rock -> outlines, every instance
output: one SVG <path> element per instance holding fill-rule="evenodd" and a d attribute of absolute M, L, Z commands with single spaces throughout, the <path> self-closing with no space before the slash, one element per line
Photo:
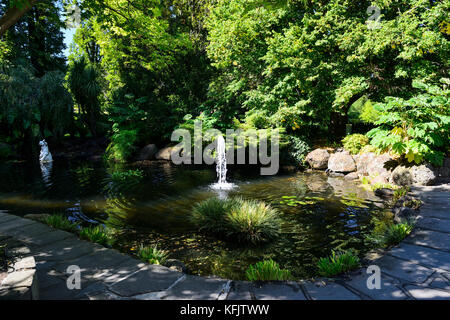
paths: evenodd
<path fill-rule="evenodd" d="M 390 182 L 400 186 L 408 186 L 412 185 L 413 181 L 412 175 L 409 169 L 403 166 L 397 166 L 393 171 L 390 178 Z"/>
<path fill-rule="evenodd" d="M 372 162 L 377 156 L 375 153 L 364 153 L 355 158 L 355 155 L 354 158 L 356 163 L 357 169 L 357 171 L 360 175 L 365 176 L 363 175 L 368 175 L 367 168 L 368 164 Z"/>
<path fill-rule="evenodd" d="M 381 189 L 376 189 L 374 193 L 379 197 L 384 198 L 389 198 L 393 197 L 394 193 L 394 190 L 387 188 L 379 188 Z"/>
<path fill-rule="evenodd" d="M 366 171 L 368 175 L 373 176 L 379 176 L 383 177 L 387 182 L 391 176 L 391 172 L 393 168 L 393 164 L 394 160 L 387 154 L 383 154 L 371 159 L 367 159 L 367 164 Z"/>
<path fill-rule="evenodd" d="M 359 178 L 358 174 L 356 172 L 352 172 L 348 174 L 343 178 L 346 180 L 355 180 Z"/>
<path fill-rule="evenodd" d="M 383 176 L 378 175 L 378 176 L 373 177 L 371 180 L 371 184 L 386 184 L 388 183 L 388 179 L 387 179 Z"/>
<path fill-rule="evenodd" d="M 410 168 L 410 171 L 412 176 L 413 184 L 425 186 L 430 185 L 432 185 L 436 179 L 436 177 L 433 171 L 433 169 L 431 165 L 422 165 L 418 166 L 414 166 Z"/>
<path fill-rule="evenodd" d="M 435 173 L 436 176 L 440 178 L 449 178 L 450 176 L 450 167 L 446 167 L 444 166 L 442 167 L 436 168 Z"/>
<path fill-rule="evenodd" d="M 170 161 L 171 159 L 171 154 L 174 150 L 174 147 L 165 147 L 158 151 L 155 156 L 157 160 L 166 160 Z"/>
<path fill-rule="evenodd" d="M 411 220 L 417 215 L 417 211 L 413 209 L 406 207 L 394 207 L 393 209 L 394 217 L 394 221 L 397 223 L 402 223 Z"/>
<path fill-rule="evenodd" d="M 314 169 L 318 169 L 322 170 L 327 168 L 330 155 L 328 151 L 324 149 L 315 149 L 306 156 L 306 162 Z"/>
<path fill-rule="evenodd" d="M 331 177 L 343 177 L 346 175 L 343 173 L 335 172 L 330 170 L 328 172 L 327 170 L 327 175 Z"/>
<path fill-rule="evenodd" d="M 137 161 L 152 160 L 153 160 L 155 156 L 158 151 L 158 149 L 155 144 L 149 144 L 147 145 L 141 149 L 137 158 Z"/>
<path fill-rule="evenodd" d="M 346 173 L 356 171 L 356 166 L 355 162 L 350 154 L 346 152 L 340 152 L 331 155 L 328 162 L 328 169 L 334 172 Z"/>
<path fill-rule="evenodd" d="M 185 264 L 182 262 L 176 259 L 168 259 L 163 263 L 163 267 L 164 266 L 176 271 L 186 273 L 188 272 L 188 270 Z"/>

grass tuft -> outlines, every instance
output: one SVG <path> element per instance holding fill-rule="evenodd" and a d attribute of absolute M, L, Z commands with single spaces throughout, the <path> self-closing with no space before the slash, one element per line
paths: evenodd
<path fill-rule="evenodd" d="M 399 243 L 409 235 L 412 231 L 414 227 L 413 223 L 406 222 L 405 223 L 395 224 L 390 225 L 386 230 L 383 236 L 381 241 L 384 245 L 388 246 L 395 245 Z"/>
<path fill-rule="evenodd" d="M 82 228 L 80 231 L 80 238 L 96 243 L 103 245 L 111 245 L 114 241 L 107 231 L 107 229 L 101 225 L 97 225 L 99 226 Z"/>
<path fill-rule="evenodd" d="M 241 198 L 221 199 L 215 198 L 211 198 L 193 207 L 192 221 L 198 226 L 200 230 L 215 234 L 219 234 L 230 240 L 240 242 L 257 244 L 270 241 L 279 235 L 281 223 L 278 217 L 278 211 L 269 205 L 259 201 L 251 200 L 245 200 Z"/>
<path fill-rule="evenodd" d="M 152 247 L 147 246 L 145 247 L 141 245 L 138 252 L 138 257 L 142 260 L 151 264 L 155 264 L 159 265 L 163 263 L 167 260 L 168 256 L 168 252 L 164 250 L 158 249 L 156 245 Z"/>
<path fill-rule="evenodd" d="M 338 252 L 332 251 L 332 253 L 329 257 L 321 258 L 318 262 L 319 275 L 330 277 L 358 268 L 360 265 L 360 260 L 352 250 L 348 250 L 350 251 Z"/>
<path fill-rule="evenodd" d="M 278 264 L 274 261 L 270 259 L 271 260 L 266 260 L 259 262 L 254 265 L 249 266 L 249 267 L 246 271 L 246 276 L 247 280 L 252 281 L 282 281 L 291 279 L 291 275 L 290 271 L 285 269 L 281 269 Z"/>
<path fill-rule="evenodd" d="M 57 215 L 51 215 L 46 217 L 42 219 L 42 222 L 56 229 L 63 230 L 71 232 L 75 232 L 79 228 L 79 224 L 69 221 L 66 216 L 62 215 L 63 214 L 59 214 Z"/>

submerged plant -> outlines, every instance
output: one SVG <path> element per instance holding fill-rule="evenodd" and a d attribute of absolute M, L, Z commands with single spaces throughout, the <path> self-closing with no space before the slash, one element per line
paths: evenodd
<path fill-rule="evenodd" d="M 80 238 L 96 243 L 103 245 L 109 245 L 113 243 L 114 241 L 112 237 L 110 235 L 105 227 L 101 225 L 97 225 L 99 226 L 82 228 L 80 231 Z"/>
<path fill-rule="evenodd" d="M 360 266 L 360 261 L 358 257 L 352 250 L 340 252 L 335 252 L 334 249 L 329 257 L 319 259 L 317 266 L 318 266 L 319 272 L 320 275 L 329 277 L 337 275 L 357 268 Z"/>
<path fill-rule="evenodd" d="M 241 198 L 221 199 L 215 198 L 211 198 L 195 206 L 192 215 L 192 221 L 202 230 L 211 233 L 219 234 L 227 238 L 240 242 L 249 242 L 255 244 L 268 241 L 278 236 L 280 227 L 280 221 L 278 217 L 278 211 L 269 205 L 259 201 L 251 200 L 245 200 Z"/>
<path fill-rule="evenodd" d="M 71 222 L 71 221 L 67 219 L 67 217 L 61 214 L 57 214 L 59 215 L 50 215 L 43 218 L 42 221 L 43 222 L 48 225 L 56 229 L 72 232 L 74 232 L 79 228 L 79 224 L 77 223 Z"/>
<path fill-rule="evenodd" d="M 249 267 L 246 271 L 246 276 L 247 280 L 252 281 L 279 281 L 288 280 L 291 278 L 291 274 L 289 270 L 285 269 L 281 269 L 277 263 L 271 259 L 270 260 L 266 260 L 259 262 L 254 265 L 249 266 Z"/>
<path fill-rule="evenodd" d="M 152 247 L 148 246 L 145 246 L 141 245 L 138 252 L 138 257 L 142 260 L 151 264 L 155 264 L 159 265 L 163 263 L 167 260 L 168 256 L 168 252 L 164 250 L 158 249 L 156 245 Z"/>

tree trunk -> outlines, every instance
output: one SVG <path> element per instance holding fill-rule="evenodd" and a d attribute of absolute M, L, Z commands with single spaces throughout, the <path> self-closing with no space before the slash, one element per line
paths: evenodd
<path fill-rule="evenodd" d="M 4 33 L 20 19 L 23 15 L 29 11 L 38 0 L 28 0 L 28 2 L 24 4 L 22 8 L 20 10 L 18 7 L 14 6 L 8 8 L 4 15 L 0 18 L 0 37 L 4 35 Z"/>

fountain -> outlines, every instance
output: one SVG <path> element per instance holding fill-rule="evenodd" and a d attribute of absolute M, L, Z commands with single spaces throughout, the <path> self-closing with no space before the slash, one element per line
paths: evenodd
<path fill-rule="evenodd" d="M 226 146 L 225 141 L 222 135 L 217 135 L 217 143 L 216 150 L 217 154 L 216 163 L 216 169 L 218 178 L 218 182 L 210 186 L 214 189 L 223 190 L 228 190 L 232 189 L 235 185 L 226 181 L 227 166 L 226 157 Z"/>
<path fill-rule="evenodd" d="M 48 148 L 48 145 L 45 140 L 43 140 L 39 142 L 39 144 L 41 147 L 40 155 L 39 159 L 40 163 L 48 163 L 53 161 L 52 156 Z"/>

